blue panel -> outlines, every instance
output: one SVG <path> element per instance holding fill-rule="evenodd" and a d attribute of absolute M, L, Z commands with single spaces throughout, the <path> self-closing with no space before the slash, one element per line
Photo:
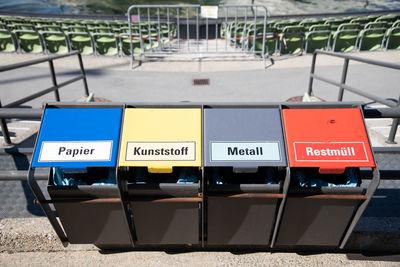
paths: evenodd
<path fill-rule="evenodd" d="M 94 166 L 115 167 L 117 158 L 122 115 L 122 109 L 114 108 L 87 108 L 83 109 L 63 108 L 49 108 L 45 110 L 34 154 L 32 165 L 34 167 L 55 167 L 79 169 Z M 43 146 L 43 141 L 47 144 L 54 142 L 64 142 L 95 141 L 107 141 L 110 146 L 111 153 L 108 153 L 110 158 L 101 160 L 87 159 L 80 161 L 64 161 L 58 160 L 53 162 L 50 160 L 43 162 L 42 158 L 38 160 Z"/>

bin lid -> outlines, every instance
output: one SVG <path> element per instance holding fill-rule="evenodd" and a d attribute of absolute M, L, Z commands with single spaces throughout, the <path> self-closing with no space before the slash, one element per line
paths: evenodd
<path fill-rule="evenodd" d="M 103 167 L 115 167 L 117 157 L 122 114 L 122 108 L 47 108 L 44 112 L 43 118 L 35 149 L 32 163 L 32 167 L 59 167 L 67 169 L 81 169 L 94 166 Z"/>
<path fill-rule="evenodd" d="M 283 115 L 289 159 L 289 165 L 292 167 L 319 167 L 321 173 L 342 173 L 346 167 L 375 167 L 375 164 L 360 108 L 349 108 L 339 109 L 335 108 L 333 109 L 283 109 Z"/>
<path fill-rule="evenodd" d="M 279 108 L 212 108 L 208 109 L 204 109 L 204 166 L 231 166 L 236 169 L 245 168 L 256 168 L 260 166 L 287 166 L 284 140 L 280 112 Z"/>
<path fill-rule="evenodd" d="M 172 167 L 186 166 L 201 167 L 201 145 L 202 135 L 201 126 L 202 124 L 200 108 L 127 108 L 125 110 L 121 141 L 121 151 L 119 159 L 119 166 L 135 166 L 148 167 L 149 172 L 157 172 L 164 173 L 172 172 Z"/>

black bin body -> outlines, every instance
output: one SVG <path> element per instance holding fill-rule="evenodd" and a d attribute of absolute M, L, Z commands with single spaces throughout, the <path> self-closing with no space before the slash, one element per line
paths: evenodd
<path fill-rule="evenodd" d="M 130 203 L 134 215 L 133 219 L 136 235 L 136 245 L 191 245 L 200 243 L 199 225 L 200 219 L 199 213 L 200 207 L 200 203 L 195 201 L 185 201 L 185 199 L 198 198 L 199 184 L 177 184 L 161 183 L 159 184 L 147 184 L 143 185 L 137 184 L 128 184 L 128 190 L 130 198 L 135 198 Z M 170 202 L 162 202 L 163 199 L 173 200 Z M 180 201 L 179 198 L 185 198 Z"/>
<path fill-rule="evenodd" d="M 68 203 L 56 202 L 54 205 L 59 216 L 60 220 L 71 244 L 94 244 L 101 248 L 125 248 L 131 246 L 130 234 L 122 207 L 122 203 L 93 203 L 81 204 L 78 200 L 85 199 L 108 198 L 119 198 L 119 192 L 117 186 L 89 186 L 63 187 L 49 185 L 48 190 L 50 197 L 54 200 L 67 198 L 73 201 Z M 78 203 L 73 203 L 74 199 Z"/>
<path fill-rule="evenodd" d="M 116 179 L 116 166 L 122 115 L 122 106 L 93 107 L 75 108 L 59 106 L 55 107 L 47 106 L 44 113 L 31 167 L 33 168 L 50 167 L 50 172 L 47 189 L 65 232 L 68 242 L 75 244 L 94 244 L 102 248 L 112 248 L 131 247 L 131 233 L 122 203 Z"/>
<path fill-rule="evenodd" d="M 283 117 L 291 177 L 291 181 L 275 245 L 278 247 L 283 246 L 311 246 L 338 247 L 343 248 L 369 200 L 366 194 L 366 190 L 362 188 L 359 167 L 375 168 L 374 158 L 369 142 L 360 108 L 355 106 L 327 106 L 308 106 L 283 109 Z M 375 191 L 375 187 L 367 190 Z"/>
<path fill-rule="evenodd" d="M 209 246 L 238 245 L 250 245 L 265 246 L 269 245 L 278 206 L 281 201 L 282 183 L 279 174 L 283 172 L 279 169 L 286 166 L 286 158 L 280 113 L 279 108 L 205 108 L 204 113 L 204 171 L 206 202 L 206 217 L 205 230 L 207 234 L 206 243 Z M 268 174 L 270 179 L 275 180 L 274 184 L 266 184 L 263 174 Z"/>

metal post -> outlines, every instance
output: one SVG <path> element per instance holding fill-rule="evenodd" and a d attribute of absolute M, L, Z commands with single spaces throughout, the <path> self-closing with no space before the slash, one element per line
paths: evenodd
<path fill-rule="evenodd" d="M 247 7 L 245 7 L 245 21 L 244 28 L 242 32 L 241 43 L 242 41 L 242 51 L 244 51 L 245 47 L 246 40 L 247 36 Z"/>
<path fill-rule="evenodd" d="M 170 27 L 170 12 L 168 7 L 167 9 L 167 20 L 168 36 L 168 46 L 170 50 L 171 48 L 171 42 Z"/>
<path fill-rule="evenodd" d="M 252 49 L 254 52 L 255 54 L 256 52 L 255 44 L 257 39 L 256 33 L 257 31 L 257 6 L 256 9 L 255 14 L 253 14 L 254 16 L 254 24 L 253 39 L 253 44 Z"/>
<path fill-rule="evenodd" d="M 235 48 L 237 48 L 237 41 L 236 43 L 237 39 L 237 6 L 235 9 L 235 21 L 234 26 L 235 24 L 235 29 L 234 40 Z"/>
<path fill-rule="evenodd" d="M 179 12 L 179 8 L 176 9 L 177 13 L 177 32 L 178 30 L 177 34 L 178 44 L 178 49 L 180 49 L 180 40 L 181 42 L 180 37 L 180 21 Z"/>
<path fill-rule="evenodd" d="M 189 36 L 189 8 L 187 8 L 187 13 L 186 11 L 187 19 L 187 30 L 186 34 L 188 35 L 186 35 L 188 50 L 189 53 L 190 51 L 190 46 L 189 42 L 190 44 L 189 39 L 190 39 Z"/>
<path fill-rule="evenodd" d="M 53 85 L 55 88 L 54 92 L 55 94 L 55 98 L 58 103 L 60 100 L 59 92 L 58 88 L 58 84 L 57 84 L 55 72 L 54 67 L 53 61 L 51 60 L 49 60 L 49 64 L 51 75 Z"/>
<path fill-rule="evenodd" d="M 208 22 L 208 15 L 206 18 L 206 50 L 208 53 L 208 29 L 209 31 L 208 25 L 209 27 Z"/>
<path fill-rule="evenodd" d="M 89 96 L 89 91 L 87 83 L 85 70 L 83 64 L 82 57 L 80 53 L 77 54 L 78 56 L 80 67 L 81 73 L 83 77 L 82 78 L 84 86 L 85 94 L 87 96 Z"/>
<path fill-rule="evenodd" d="M 215 34 L 216 44 L 216 51 L 218 51 L 218 19 L 216 19 L 215 32 L 216 30 Z"/>
<path fill-rule="evenodd" d="M 0 122 L 1 123 L 1 127 L 4 140 L 4 142 L 8 145 L 12 144 L 11 143 L 11 141 L 7 125 L 6 120 L 2 118 Z M 1 102 L 0 100 L 0 108 L 2 107 Z"/>
<path fill-rule="evenodd" d="M 392 124 L 388 138 L 385 142 L 389 144 L 395 144 L 398 143 L 394 141 L 396 134 L 399 123 L 399 118 L 395 118 L 392 120 Z M 400 105 L 400 98 L 399 96 L 398 103 L 398 108 Z"/>
<path fill-rule="evenodd" d="M 225 8 L 225 51 L 227 51 L 228 47 L 228 8 Z M 229 34 L 229 40 L 230 38 L 230 32 Z"/>
<path fill-rule="evenodd" d="M 162 46 L 161 33 L 160 15 L 160 8 L 157 8 L 157 13 L 158 29 L 158 34 L 159 50 L 162 50 Z"/>
<path fill-rule="evenodd" d="M 313 55 L 311 68 L 310 75 L 308 91 L 308 95 L 311 96 L 313 92 L 312 93 L 313 79 L 313 75 L 315 71 L 315 67 L 316 61 L 317 52 L 314 52 Z"/>
<path fill-rule="evenodd" d="M 265 51 L 265 44 L 267 36 L 266 29 L 267 15 L 268 17 L 267 11 L 264 7 L 264 20 L 263 25 L 262 44 L 262 54 L 264 62 L 264 68 L 266 68 Z M 276 46 L 275 49 L 276 51 Z M 256 10 L 257 12 L 257 9 Z M 268 50 L 267 51 L 268 53 Z"/>
<path fill-rule="evenodd" d="M 200 47 L 199 32 L 199 8 L 196 8 L 196 40 L 198 53 L 200 53 Z"/>
<path fill-rule="evenodd" d="M 144 52 L 145 49 L 144 48 L 143 40 L 142 36 L 141 23 L 141 19 L 140 8 L 138 8 L 138 18 L 139 30 L 140 46 L 140 50 Z M 132 52 L 132 56 L 134 54 L 133 51 L 134 53 L 133 49 L 131 52 Z"/>
<path fill-rule="evenodd" d="M 344 92 L 344 89 L 342 85 L 345 84 L 346 81 L 348 68 L 349 60 L 347 57 L 344 62 L 342 73 L 341 82 L 341 86 L 339 87 L 338 100 L 340 102 L 342 101 Z"/>
<path fill-rule="evenodd" d="M 148 22 L 148 38 L 150 46 L 150 50 L 153 50 L 152 39 L 151 29 L 150 16 L 150 8 L 147 8 Z"/>
<path fill-rule="evenodd" d="M 130 45 L 131 59 L 131 68 L 133 68 L 134 55 L 133 50 L 132 36 L 131 15 L 130 10 L 132 9 L 129 9 L 128 12 L 129 34 Z M 121 39 L 121 46 L 123 45 Z"/>

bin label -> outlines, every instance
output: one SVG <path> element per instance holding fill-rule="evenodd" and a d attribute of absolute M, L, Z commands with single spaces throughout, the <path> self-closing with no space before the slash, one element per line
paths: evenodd
<path fill-rule="evenodd" d="M 297 162 L 307 161 L 330 162 L 368 162 L 368 157 L 366 149 L 364 142 L 294 142 L 294 148 L 295 158 Z"/>
<path fill-rule="evenodd" d="M 191 142 L 127 142 L 127 146 L 125 160 L 128 161 L 192 161 L 196 160 L 196 142 Z"/>
<path fill-rule="evenodd" d="M 113 141 L 67 141 L 59 142 L 47 141 L 43 141 L 41 148 L 38 162 L 59 162 L 82 161 L 111 161 L 112 149 Z"/>
<path fill-rule="evenodd" d="M 280 145 L 278 141 L 270 141 L 268 142 L 211 142 L 211 161 L 281 161 L 280 149 Z"/>

